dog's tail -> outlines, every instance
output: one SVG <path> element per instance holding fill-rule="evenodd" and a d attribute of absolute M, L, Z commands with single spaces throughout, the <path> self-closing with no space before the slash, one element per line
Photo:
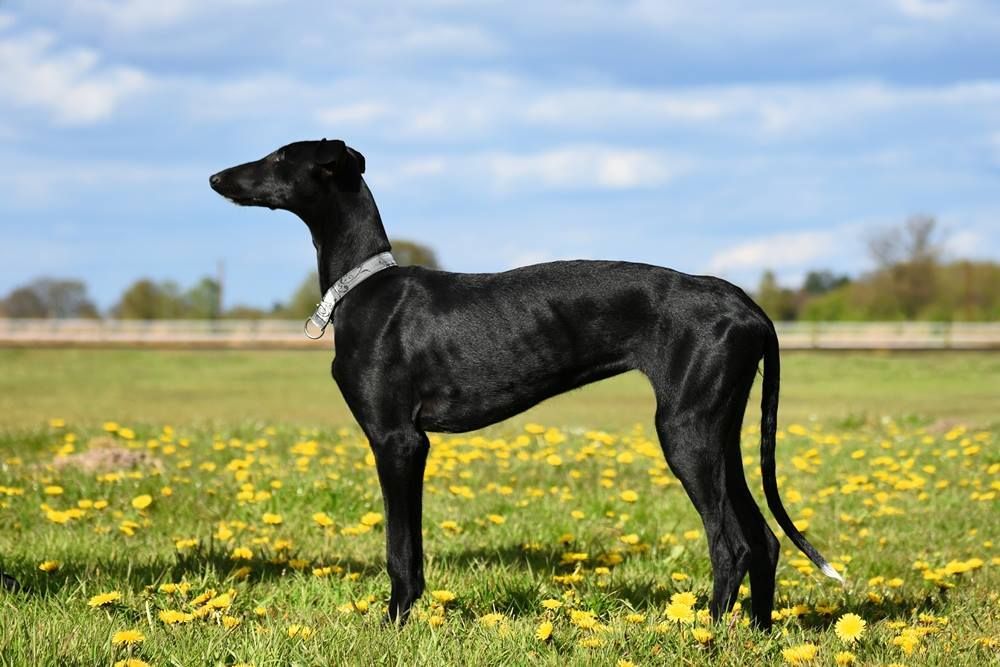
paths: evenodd
<path fill-rule="evenodd" d="M 843 578 L 809 542 L 795 526 L 782 503 L 777 486 L 775 456 L 780 374 L 779 347 L 776 333 L 771 325 L 763 356 L 764 361 L 761 408 L 762 412 L 761 429 L 761 466 L 763 487 L 768 506 L 780 526 L 796 547 L 808 557 L 826 575 L 843 583 Z"/>

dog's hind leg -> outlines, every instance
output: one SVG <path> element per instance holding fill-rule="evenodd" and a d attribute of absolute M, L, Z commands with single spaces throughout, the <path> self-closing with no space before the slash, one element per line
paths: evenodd
<path fill-rule="evenodd" d="M 408 423 L 390 428 L 365 428 L 374 456 L 382 490 L 386 519 L 386 540 L 387 567 L 391 582 L 391 594 L 387 618 L 394 622 L 404 622 L 412 606 L 424 591 L 423 559 L 421 525 L 423 477 L 429 444 L 426 434 Z"/>
<path fill-rule="evenodd" d="M 740 444 L 740 428 L 736 427 L 731 433 L 726 449 L 726 485 L 730 501 L 736 513 L 745 538 L 750 548 L 750 563 L 751 605 L 753 622 L 759 629 L 766 630 L 771 628 L 775 586 L 775 575 L 780 549 L 779 542 L 764 518 L 748 487 L 743 468 Z"/>
<path fill-rule="evenodd" d="M 658 405 L 656 416 L 657 433 L 669 467 L 680 481 L 702 519 L 708 543 L 713 572 L 713 593 L 709 608 L 713 619 L 718 620 L 732 608 L 738 594 L 739 586 L 750 565 L 751 549 L 744 535 L 739 516 L 729 495 L 726 473 L 726 452 L 729 436 L 733 428 L 739 428 L 739 418 L 743 413 L 742 408 L 734 409 L 738 392 L 722 377 L 705 373 L 703 368 L 696 383 L 705 383 L 699 387 L 692 387 L 690 382 L 683 382 L 671 391 L 653 378 Z M 698 400 L 690 400 L 690 391 L 697 391 Z"/>

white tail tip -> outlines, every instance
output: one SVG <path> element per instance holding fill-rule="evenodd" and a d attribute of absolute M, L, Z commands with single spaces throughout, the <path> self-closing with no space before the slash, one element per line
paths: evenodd
<path fill-rule="evenodd" d="M 829 577 L 838 581 L 842 584 L 846 584 L 841 574 L 839 574 L 830 564 L 826 563 L 822 565 L 821 570 L 823 574 Z"/>

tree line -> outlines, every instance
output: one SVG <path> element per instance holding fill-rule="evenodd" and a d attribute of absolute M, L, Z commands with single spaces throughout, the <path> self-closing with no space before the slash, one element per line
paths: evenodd
<path fill-rule="evenodd" d="M 779 285 L 773 271 L 764 271 L 756 290 L 751 294 L 774 321 L 851 321 L 920 320 L 943 321 L 1000 321 L 1000 264 L 991 261 L 945 260 L 944 237 L 934 217 L 914 216 L 898 227 L 881 231 L 868 239 L 868 249 L 875 268 L 867 273 L 854 277 L 825 270 L 810 271 L 797 289 Z M 123 319 L 298 319 L 311 315 L 320 297 L 317 274 L 313 272 L 305 278 L 287 300 L 265 309 L 241 304 L 222 309 L 222 284 L 207 276 L 185 290 L 176 283 L 143 278 L 132 283 L 105 315 Z M 97 318 L 102 315 L 87 295 L 86 286 L 79 280 L 40 278 L 14 289 L 0 303 L 0 317 L 37 318 Z M 393 253 L 400 264 L 440 268 L 436 256 L 429 247 L 410 241 L 393 241 Z"/>
<path fill-rule="evenodd" d="M 320 298 L 317 272 L 312 271 L 300 284 L 288 299 L 265 308 L 239 304 L 228 308 L 222 308 L 223 286 L 216 278 L 204 277 L 186 290 L 173 281 L 158 281 L 148 278 L 138 279 L 126 288 L 118 300 L 104 315 L 112 318 L 148 320 L 165 319 L 295 319 L 309 317 Z M 14 289 L 0 301 L 0 317 L 19 318 L 100 318 L 102 314 L 88 295 L 85 284 L 80 280 L 42 277 Z M 435 253 L 429 247 L 410 241 L 396 240 L 392 242 L 394 256 L 400 265 L 417 265 L 440 268 Z"/>
<path fill-rule="evenodd" d="M 873 270 L 855 278 L 826 271 L 810 271 L 796 289 L 779 286 L 773 272 L 765 271 L 754 296 L 772 319 L 778 321 L 885 321 L 908 320 L 939 321 L 992 321 L 1000 319 L 1000 264 L 992 261 L 945 260 L 945 239 L 936 220 L 928 216 L 914 216 L 898 227 L 876 233 L 868 239 L 868 251 L 874 265 Z"/>

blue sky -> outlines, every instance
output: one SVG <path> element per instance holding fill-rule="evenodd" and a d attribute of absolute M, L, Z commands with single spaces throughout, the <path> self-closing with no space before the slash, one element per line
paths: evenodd
<path fill-rule="evenodd" d="M 937 216 L 946 229 L 950 254 L 1000 260 L 1000 3 L 977 0 L 845 0 L 835 3 L 725 0 L 710 2 L 579 0 L 565 2 L 189 0 L 0 0 L 0 294 L 40 274 L 82 278 L 101 307 L 110 306 L 128 283 L 143 276 L 189 284 L 226 263 L 226 302 L 266 306 L 287 296 L 315 263 L 305 226 L 289 213 L 233 207 L 207 188 L 207 175 L 301 138 L 342 138 L 367 155 L 367 178 L 391 235 L 429 243 L 449 270 L 492 271 L 549 259 L 594 257 L 636 260 L 722 276 L 752 288 L 765 267 L 792 285 L 811 267 L 858 273 L 868 268 L 865 238 L 918 212 Z"/>

